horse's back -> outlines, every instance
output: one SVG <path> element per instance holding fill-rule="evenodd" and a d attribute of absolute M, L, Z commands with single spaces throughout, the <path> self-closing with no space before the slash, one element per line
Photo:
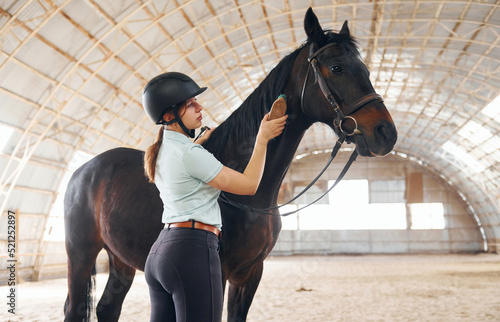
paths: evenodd
<path fill-rule="evenodd" d="M 95 206 L 95 198 L 99 198 L 100 189 L 103 189 L 116 170 L 121 167 L 125 170 L 125 168 L 135 167 L 142 162 L 143 151 L 125 148 L 116 148 L 98 155 L 81 166 L 75 171 L 70 180 L 67 187 L 64 204 L 66 217 L 73 215 L 71 210 L 76 207 L 82 207 L 86 210 L 89 210 Z"/>

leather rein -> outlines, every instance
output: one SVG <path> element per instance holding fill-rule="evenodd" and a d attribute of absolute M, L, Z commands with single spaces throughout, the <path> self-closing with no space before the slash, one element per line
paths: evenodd
<path fill-rule="evenodd" d="M 382 103 L 383 101 L 382 97 L 376 93 L 369 94 L 356 101 L 342 110 L 336 100 L 319 69 L 317 56 L 327 49 L 337 45 L 336 43 L 330 43 L 313 52 L 313 44 L 310 45 L 309 56 L 308 61 L 309 63 L 301 94 L 301 110 L 307 115 L 304 109 L 304 97 L 311 69 L 313 70 L 315 79 L 315 84 L 318 84 L 322 93 L 332 107 L 336 115 L 334 122 L 334 126 L 341 133 L 332 150 L 330 158 L 324 167 L 316 177 L 297 195 L 287 202 L 280 205 L 267 208 L 257 209 L 244 204 L 233 201 L 227 198 L 223 192 L 221 192 L 219 199 L 224 202 L 236 207 L 270 215 L 288 216 L 306 208 L 314 204 L 328 194 L 343 178 L 352 164 L 356 159 L 358 154 L 355 148 L 349 159 L 333 185 L 324 193 L 318 198 L 304 206 L 293 211 L 282 214 L 272 212 L 272 210 L 277 210 L 282 207 L 291 203 L 296 200 L 311 188 L 329 167 L 346 138 L 357 134 L 361 134 L 356 120 L 351 115 L 370 102 L 376 100 Z M 354 122 L 355 128 L 349 133 L 342 128 L 342 122 L 346 119 L 350 119 Z"/>

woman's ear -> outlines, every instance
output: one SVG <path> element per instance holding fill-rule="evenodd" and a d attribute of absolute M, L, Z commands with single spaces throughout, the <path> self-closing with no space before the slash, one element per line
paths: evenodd
<path fill-rule="evenodd" d="M 170 113 L 166 113 L 163 115 L 163 119 L 167 122 L 169 122 L 173 120 L 174 118 L 174 116 Z"/>

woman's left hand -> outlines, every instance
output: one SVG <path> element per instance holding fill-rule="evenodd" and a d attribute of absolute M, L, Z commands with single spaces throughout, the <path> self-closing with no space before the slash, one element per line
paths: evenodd
<path fill-rule="evenodd" d="M 210 136 L 211 134 L 215 129 L 215 127 L 204 131 L 200 137 L 195 141 L 193 142 L 202 145 Z"/>

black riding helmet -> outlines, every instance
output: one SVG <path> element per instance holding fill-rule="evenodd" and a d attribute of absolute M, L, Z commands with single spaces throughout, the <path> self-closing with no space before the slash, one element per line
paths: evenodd
<path fill-rule="evenodd" d="M 188 136 L 194 138 L 194 130 L 190 130 L 186 128 L 178 114 L 178 109 L 185 101 L 198 95 L 205 91 L 207 87 L 200 88 L 189 76 L 176 72 L 168 72 L 159 75 L 150 80 L 143 90 L 142 99 L 142 103 L 146 113 L 151 120 L 156 124 L 171 124 L 178 122 L 181 127 Z M 163 119 L 163 115 L 170 110 L 171 108 L 175 117 L 172 121 L 167 122 Z"/>

